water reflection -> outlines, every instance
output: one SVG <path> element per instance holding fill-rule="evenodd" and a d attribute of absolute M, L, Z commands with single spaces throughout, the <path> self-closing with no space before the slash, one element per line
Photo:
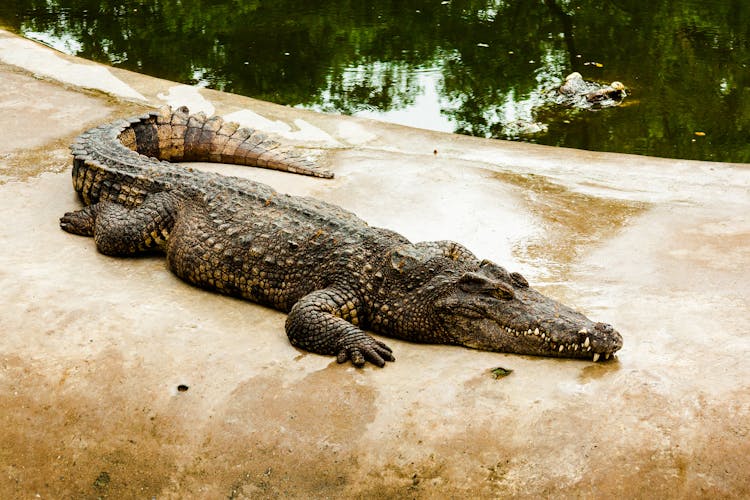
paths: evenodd
<path fill-rule="evenodd" d="M 443 112 L 447 104 L 440 94 L 442 83 L 442 73 L 439 67 L 410 71 L 414 76 L 408 87 L 412 92 L 408 99 L 402 101 L 397 105 L 381 107 L 366 106 L 360 109 L 350 110 L 349 113 L 358 116 L 377 119 L 393 123 L 439 131 L 450 132 L 455 131 L 455 124 Z M 342 108 L 325 104 L 307 106 L 321 111 L 330 111 L 341 112 Z M 326 90 L 321 96 L 324 103 L 330 94 Z"/>
<path fill-rule="evenodd" d="M 556 1 L 512 2 L 477 0 L 401 0 L 358 2 L 339 0 L 305 2 L 248 0 L 162 0 L 156 3 L 139 0 L 3 0 L 0 10 L 1 24 L 66 52 L 169 79 L 218 88 L 284 104 L 381 118 L 411 125 L 483 136 L 526 140 L 553 145 L 684 158 L 750 162 L 750 4 L 742 0 L 687 0 L 676 4 L 668 0 L 607 2 L 595 1 Z M 624 82 L 630 94 L 623 106 L 598 112 L 576 112 L 547 104 L 546 92 L 573 70 L 592 80 Z"/>

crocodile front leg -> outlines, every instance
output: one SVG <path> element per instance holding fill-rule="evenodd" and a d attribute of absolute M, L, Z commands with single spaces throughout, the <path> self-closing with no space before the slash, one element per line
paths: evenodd
<path fill-rule="evenodd" d="M 390 348 L 385 344 L 375 339 L 343 317 L 356 317 L 356 304 L 346 293 L 334 288 L 329 288 L 315 291 L 301 298 L 292 308 L 286 322 L 286 331 L 291 343 L 295 346 L 320 354 L 337 356 L 337 362 L 342 363 L 349 359 L 355 366 L 362 367 L 367 360 L 380 367 L 384 366 L 386 361 L 395 361 Z"/>
<path fill-rule="evenodd" d="M 132 209 L 110 201 L 105 201 L 88 206 L 81 210 L 66 213 L 60 220 L 61 229 L 71 233 L 94 237 L 98 250 L 104 254 L 114 256 L 129 256 L 153 250 L 157 248 L 163 249 L 174 223 L 177 199 L 173 193 L 162 192 L 147 196 L 141 205 Z"/>

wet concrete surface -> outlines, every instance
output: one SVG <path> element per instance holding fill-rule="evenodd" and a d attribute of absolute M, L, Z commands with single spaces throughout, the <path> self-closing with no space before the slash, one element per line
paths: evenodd
<path fill-rule="evenodd" d="M 0 319 L 3 333 L 0 354 L 0 498 L 74 498 L 473 497 L 743 498 L 750 495 L 750 326 L 750 168 L 746 165 L 714 164 L 576 151 L 462 137 L 291 109 L 216 92 L 184 89 L 171 83 L 111 69 L 113 75 L 148 101 L 141 104 L 35 77 L 28 69 L 0 64 L 0 108 L 12 124 L 0 137 Z M 543 291 L 619 328 L 625 345 L 612 362 L 596 363 L 505 355 L 445 346 L 418 345 L 387 339 L 398 360 L 384 368 L 356 369 L 291 347 L 284 333 L 284 315 L 255 305 L 192 288 L 169 273 L 162 258 L 113 259 L 97 254 L 92 241 L 59 231 L 58 216 L 79 206 L 70 184 L 68 142 L 86 127 L 161 103 L 178 93 L 191 102 L 254 120 L 319 155 L 338 176 L 329 181 L 224 165 L 199 166 L 267 182 L 285 192 L 313 195 L 348 208 L 371 223 L 400 231 L 413 240 L 455 238 L 480 255 L 522 272 Z M 496 381 L 489 371 L 499 365 L 514 372 Z"/>

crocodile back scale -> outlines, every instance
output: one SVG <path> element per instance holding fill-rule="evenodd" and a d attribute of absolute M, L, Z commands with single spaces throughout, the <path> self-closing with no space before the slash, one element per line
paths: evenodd
<path fill-rule="evenodd" d="M 65 214 L 59 221 L 66 232 L 93 237 L 99 252 L 113 256 L 131 256 L 149 252 L 164 252 L 169 267 L 179 278 L 202 288 L 242 298 L 288 313 L 286 331 L 292 345 L 362 366 L 368 361 L 379 366 L 395 359 L 389 347 L 366 331 L 417 342 L 452 344 L 501 352 L 597 360 L 609 357 L 622 346 L 622 336 L 609 325 L 596 322 L 531 288 L 524 277 L 487 260 L 480 260 L 460 244 L 450 241 L 412 242 L 396 232 L 368 225 L 349 211 L 316 199 L 283 194 L 262 183 L 195 170 L 173 162 L 208 161 L 261 167 L 326 178 L 334 176 L 311 161 L 258 132 L 203 114 L 190 115 L 185 107 L 174 110 L 167 108 L 128 120 L 120 120 L 85 132 L 73 143 L 73 185 L 85 207 Z"/>

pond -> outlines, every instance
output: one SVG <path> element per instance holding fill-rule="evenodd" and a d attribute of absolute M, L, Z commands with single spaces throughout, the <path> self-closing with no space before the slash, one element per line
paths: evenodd
<path fill-rule="evenodd" d="M 745 0 L 560 1 L 404 0 L 377 1 L 201 0 L 3 0 L 0 6 L 0 25 L 71 54 L 167 79 L 210 87 L 287 105 L 374 118 L 423 128 L 568 147 L 710 161 L 750 162 L 750 3 Z M 580 111 L 550 104 L 549 93 L 571 71 L 578 71 L 589 81 L 625 83 L 628 95 L 620 106 L 592 111 Z"/>

